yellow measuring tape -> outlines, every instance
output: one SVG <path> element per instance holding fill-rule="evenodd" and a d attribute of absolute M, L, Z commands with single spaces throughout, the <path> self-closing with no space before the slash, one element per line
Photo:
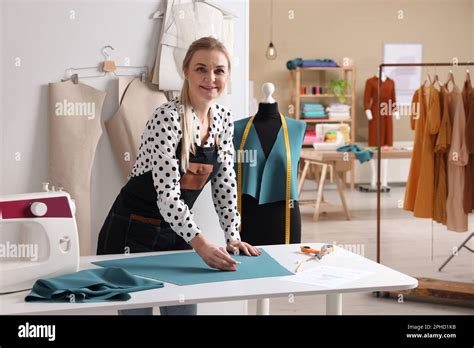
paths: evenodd
<path fill-rule="evenodd" d="M 280 112 L 280 116 L 283 129 L 286 153 L 286 188 L 285 211 L 285 244 L 289 244 L 290 240 L 290 204 L 291 182 L 291 156 L 287 124 L 284 116 Z M 242 160 L 241 155 L 250 130 L 252 124 L 255 117 L 256 116 L 252 116 L 245 127 L 241 142 L 239 147 L 239 151 L 237 155 L 238 167 L 238 210 L 242 218 Z M 241 231 L 242 224 L 241 222 L 239 229 Z"/>

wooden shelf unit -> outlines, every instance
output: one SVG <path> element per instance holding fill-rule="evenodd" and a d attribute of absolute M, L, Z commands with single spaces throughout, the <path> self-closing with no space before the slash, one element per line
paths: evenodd
<path fill-rule="evenodd" d="M 293 105 L 294 114 L 289 114 L 294 118 L 306 122 L 312 126 L 318 123 L 344 123 L 350 125 L 350 143 L 355 143 L 356 114 L 355 113 L 356 105 L 355 100 L 356 70 L 354 66 L 343 66 L 341 67 L 299 67 L 289 72 L 290 105 Z M 342 78 L 349 81 L 349 85 L 345 103 L 350 105 L 350 113 L 351 117 L 347 119 L 318 119 L 314 118 L 308 119 L 301 118 L 301 101 L 317 100 L 321 103 L 321 99 L 329 99 L 325 102 L 338 102 L 337 96 L 330 94 L 301 94 L 302 80 L 302 74 L 306 72 L 315 72 L 318 74 L 314 79 L 315 85 L 324 86 L 328 86 L 331 79 L 337 78 L 332 75 L 329 80 L 327 77 L 327 72 L 333 72 L 343 76 Z M 354 189 L 355 185 L 355 172 L 353 168 L 351 171 L 351 188 Z"/>
<path fill-rule="evenodd" d="M 296 119 L 311 123 L 351 123 L 351 143 L 355 143 L 355 128 L 356 124 L 355 111 L 355 97 L 356 71 L 354 66 L 348 66 L 346 67 L 298 67 L 295 69 L 289 71 L 290 105 L 293 105 L 294 114 L 291 116 Z M 337 97 L 332 94 L 300 94 L 302 83 L 302 73 L 310 71 L 318 72 L 319 75 L 316 80 L 318 85 L 326 86 L 330 84 L 325 73 L 330 72 L 335 72 L 343 75 L 343 79 L 348 80 L 350 93 L 346 94 L 347 101 L 350 105 L 351 118 L 339 120 L 331 119 L 322 120 L 314 119 L 301 119 L 301 104 L 302 100 L 323 98 L 332 101 L 337 101 Z"/>

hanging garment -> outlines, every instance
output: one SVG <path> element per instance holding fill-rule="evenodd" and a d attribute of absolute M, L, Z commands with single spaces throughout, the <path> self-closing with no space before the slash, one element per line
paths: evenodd
<path fill-rule="evenodd" d="M 135 160 L 138 154 L 138 150 L 140 143 L 140 138 L 146 123 L 154 110 L 167 101 L 163 93 L 159 91 L 155 85 L 143 82 L 138 78 L 128 78 L 120 77 L 118 82 L 119 84 L 119 96 L 120 106 L 117 112 L 104 123 L 111 141 L 115 156 L 122 172 L 122 177 L 126 180 L 131 171 Z"/>
<path fill-rule="evenodd" d="M 469 157 L 466 167 L 465 176 L 464 199 L 463 204 L 465 213 L 467 214 L 474 210 L 474 90 L 469 79 L 467 79 L 464 86 L 463 93 L 463 99 L 466 113 L 466 131 L 465 135 L 466 145 Z M 464 99 L 466 95 L 468 99 Z"/>
<path fill-rule="evenodd" d="M 451 145 L 452 127 L 449 112 L 448 97 L 447 90 L 441 86 L 440 95 L 441 123 L 436 141 L 435 148 L 434 173 L 434 188 L 435 192 L 434 195 L 433 220 L 446 225 L 447 217 L 446 207 L 447 199 L 447 154 Z"/>
<path fill-rule="evenodd" d="M 79 237 L 81 255 L 91 255 L 91 209 L 90 205 L 91 175 L 97 144 L 102 133 L 101 122 L 101 110 L 106 93 L 82 83 L 75 84 L 69 80 L 64 82 L 49 83 L 49 179 L 51 184 L 57 187 L 62 187 L 75 201 L 76 211 L 75 216 Z"/>
<path fill-rule="evenodd" d="M 471 102 L 471 100 L 474 96 L 474 91 L 469 74 L 467 74 L 466 79 L 463 85 L 462 93 L 463 103 L 465 111 L 465 116 L 469 115 L 469 111 Z"/>
<path fill-rule="evenodd" d="M 415 130 L 415 138 L 412 159 L 410 165 L 410 170 L 406 188 L 404 206 L 405 210 L 413 211 L 415 217 L 426 218 L 433 218 L 434 182 L 434 151 L 436 136 L 439 130 L 441 117 L 440 110 L 439 92 L 432 86 L 426 87 L 422 85 L 415 93 L 412 102 L 411 128 Z M 414 108 L 417 104 L 418 108 Z"/>
<path fill-rule="evenodd" d="M 158 49 L 152 74 L 152 82 L 159 85 L 160 90 L 167 91 L 179 91 L 183 82 L 182 67 L 182 63 L 187 50 L 192 42 L 201 37 L 212 36 L 220 40 L 225 46 L 232 57 L 233 53 L 234 40 L 233 27 L 233 20 L 224 18 L 222 11 L 202 1 L 182 0 L 166 0 L 165 4 L 166 8 L 162 24 L 160 41 L 158 45 Z M 230 91 L 230 84 L 227 89 Z"/>
<path fill-rule="evenodd" d="M 263 244 L 299 242 L 301 229 L 299 207 L 294 204 L 298 199 L 297 185 L 298 181 L 298 165 L 300 152 L 306 127 L 304 122 L 281 116 L 282 120 L 282 126 L 278 132 L 277 137 L 267 158 L 264 152 L 254 124 L 251 117 L 239 120 L 234 123 L 234 147 L 237 152 L 237 159 L 234 167 L 237 174 L 241 179 L 238 180 L 239 194 L 242 216 L 241 236 L 251 243 Z M 266 221 L 272 221 L 263 232 L 260 225 Z M 292 218 L 298 220 L 293 223 Z M 288 150 L 286 137 L 288 142 Z"/>
<path fill-rule="evenodd" d="M 388 78 L 381 84 L 381 100 L 380 102 L 382 106 L 381 111 L 381 141 L 380 146 L 393 146 L 393 124 L 392 113 L 393 113 L 396 101 L 396 93 L 394 80 Z M 369 122 L 369 129 L 368 146 L 378 146 L 377 141 L 377 120 L 379 116 L 378 112 L 379 112 L 377 103 L 378 97 L 378 86 L 379 78 L 374 76 L 366 81 L 364 96 L 364 109 L 366 110 L 370 109 L 373 117 Z"/>
<path fill-rule="evenodd" d="M 455 85 L 452 91 L 448 95 L 449 110 L 453 127 L 452 138 L 452 142 L 448 158 L 448 188 L 447 211 L 447 229 L 456 232 L 463 232 L 467 231 L 468 225 L 468 217 L 464 210 L 463 203 L 464 199 L 465 169 L 468 159 L 468 155 L 466 143 L 466 120 L 461 90 Z"/>
<path fill-rule="evenodd" d="M 69 302 L 73 303 L 113 301 L 127 301 L 132 297 L 128 294 L 132 292 L 161 288 L 164 286 L 162 282 L 154 280 L 136 277 L 124 269 L 118 268 L 100 268 L 85 270 L 48 279 L 40 279 L 36 281 L 30 293 L 26 296 L 25 301 L 28 302 L 38 301 L 45 302 Z"/>

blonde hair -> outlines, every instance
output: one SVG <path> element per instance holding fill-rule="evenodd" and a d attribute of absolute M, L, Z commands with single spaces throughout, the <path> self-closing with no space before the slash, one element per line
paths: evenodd
<path fill-rule="evenodd" d="M 189 161 L 189 153 L 195 153 L 193 126 L 193 117 L 191 111 L 191 104 L 189 96 L 189 83 L 187 79 L 185 79 L 181 90 L 179 111 L 181 120 L 182 137 L 181 156 L 180 155 L 181 163 L 181 168 L 185 173 L 187 169 Z M 231 62 L 230 55 L 222 42 L 212 37 L 202 37 L 191 44 L 184 58 L 182 66 L 183 70 L 188 68 L 193 55 L 200 50 L 217 50 L 223 53 L 227 59 L 228 63 L 228 69 L 230 74 Z"/>

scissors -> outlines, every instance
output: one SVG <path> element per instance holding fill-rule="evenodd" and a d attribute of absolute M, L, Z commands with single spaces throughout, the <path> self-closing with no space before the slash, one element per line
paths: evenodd
<path fill-rule="evenodd" d="M 322 254 L 321 257 L 334 251 L 334 249 L 333 245 L 329 244 L 325 244 L 318 250 L 319 249 L 314 249 L 309 246 L 302 246 L 300 247 L 300 251 L 304 253 L 315 254 Z"/>
<path fill-rule="evenodd" d="M 307 254 L 312 254 L 312 256 L 307 259 L 301 260 L 298 265 L 295 271 L 296 273 L 300 271 L 306 261 L 307 262 L 313 260 L 321 260 L 323 256 L 328 254 L 334 251 L 334 249 L 333 245 L 328 244 L 324 244 L 318 251 L 318 249 L 314 249 L 309 246 L 302 246 L 300 247 L 300 251 Z"/>

